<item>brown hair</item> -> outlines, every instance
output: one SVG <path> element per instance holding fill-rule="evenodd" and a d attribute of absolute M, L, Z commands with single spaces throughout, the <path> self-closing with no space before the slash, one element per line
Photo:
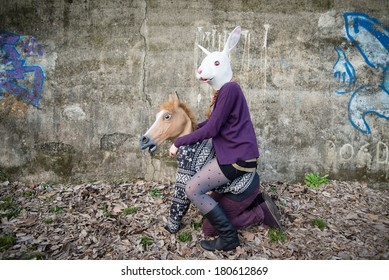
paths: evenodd
<path fill-rule="evenodd" d="M 207 116 L 208 120 L 211 114 L 212 108 L 214 105 L 216 101 L 219 91 L 214 91 L 214 94 L 212 99 L 210 105 L 206 114 L 206 118 Z"/>

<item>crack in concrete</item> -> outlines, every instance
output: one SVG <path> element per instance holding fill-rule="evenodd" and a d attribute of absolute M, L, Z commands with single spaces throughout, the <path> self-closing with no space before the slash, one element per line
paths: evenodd
<path fill-rule="evenodd" d="M 147 28 L 146 24 L 147 20 L 147 13 L 148 11 L 147 0 L 145 0 L 144 3 L 145 4 L 144 11 L 144 15 L 141 26 L 140 27 L 140 34 L 143 39 L 144 43 L 144 52 L 142 66 L 143 71 L 142 84 L 142 92 L 145 97 L 147 102 L 149 106 L 150 109 L 151 107 L 151 100 L 150 96 L 146 93 L 146 73 L 147 69 L 146 68 L 146 63 L 148 54 L 147 37 L 146 39 Z"/>

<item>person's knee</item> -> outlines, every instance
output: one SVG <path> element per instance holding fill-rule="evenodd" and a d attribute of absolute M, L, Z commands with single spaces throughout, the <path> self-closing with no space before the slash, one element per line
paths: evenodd
<path fill-rule="evenodd" d="M 191 200 L 193 200 L 193 199 L 196 195 L 196 190 L 192 185 L 191 183 L 190 185 L 190 181 L 185 188 L 185 193 L 187 197 Z"/>

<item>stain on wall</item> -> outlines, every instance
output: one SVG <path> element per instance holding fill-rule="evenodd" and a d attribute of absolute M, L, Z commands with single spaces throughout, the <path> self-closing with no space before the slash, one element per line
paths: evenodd
<path fill-rule="evenodd" d="M 352 63 L 348 58 L 346 52 L 340 47 L 335 48 L 338 58 L 334 66 L 334 77 L 338 84 L 336 93 L 341 94 L 351 93 L 348 108 L 349 119 L 351 123 L 356 129 L 365 134 L 371 134 L 371 125 L 366 121 L 366 116 L 372 114 L 389 121 L 389 73 L 388 69 L 389 65 L 389 29 L 377 20 L 363 13 L 348 12 L 344 14 L 344 27 L 346 36 L 349 41 L 362 57 L 366 66 L 380 71 L 373 72 L 378 76 L 375 80 L 368 83 L 360 85 L 355 89 L 358 80 L 358 76 Z"/>
<path fill-rule="evenodd" d="M 25 102 L 34 106 L 38 107 L 42 96 L 45 74 L 41 66 L 37 65 L 29 65 L 29 58 L 36 56 L 43 56 L 43 47 L 38 43 L 37 39 L 31 36 L 22 36 L 11 32 L 1 31 L 0 34 L 0 103 L 3 99 L 3 93 L 6 92 L 14 95 L 20 98 Z"/>

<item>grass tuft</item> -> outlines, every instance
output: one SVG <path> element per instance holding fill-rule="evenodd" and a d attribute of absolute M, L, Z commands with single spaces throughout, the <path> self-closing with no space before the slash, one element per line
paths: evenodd
<path fill-rule="evenodd" d="M 126 208 L 123 210 L 123 214 L 126 216 L 128 215 L 137 213 L 138 210 L 140 210 L 136 207 L 129 207 L 131 208 Z"/>
<path fill-rule="evenodd" d="M 317 172 L 316 173 L 312 172 L 305 174 L 305 178 L 304 182 L 307 186 L 311 188 L 315 188 L 321 185 L 322 184 L 329 182 L 328 175 L 322 176 Z"/>
<path fill-rule="evenodd" d="M 313 226 L 317 226 L 318 228 L 322 230 L 327 227 L 327 225 L 326 221 L 320 218 L 316 218 L 312 220 L 311 223 Z"/>
<path fill-rule="evenodd" d="M 182 242 L 188 242 L 192 241 L 192 235 L 188 232 L 183 232 L 178 235 L 178 240 Z"/>
<path fill-rule="evenodd" d="M 282 230 L 278 229 L 271 228 L 268 232 L 268 236 L 271 242 L 283 242 L 287 240 L 287 236 Z"/>
<path fill-rule="evenodd" d="M 7 250 L 16 244 L 16 238 L 14 234 L 7 234 L 3 235 L 0 235 L 0 252 L 6 251 Z"/>
<path fill-rule="evenodd" d="M 153 188 L 149 191 L 150 195 L 154 198 L 157 199 L 161 198 L 161 194 L 159 189 L 155 188 Z"/>
<path fill-rule="evenodd" d="M 144 248 L 145 250 L 149 249 L 147 248 L 153 244 L 153 239 L 150 237 L 145 235 L 141 237 L 140 243 Z"/>

